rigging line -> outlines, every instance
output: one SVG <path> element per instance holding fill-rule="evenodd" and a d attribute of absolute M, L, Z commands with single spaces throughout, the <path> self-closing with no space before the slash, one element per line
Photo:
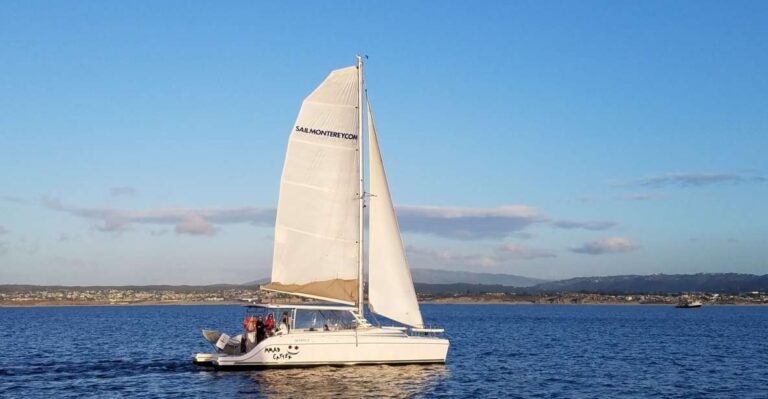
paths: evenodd
<path fill-rule="evenodd" d="M 358 151 L 359 183 L 358 194 L 360 195 L 359 216 L 358 262 L 358 309 L 360 316 L 364 318 L 364 291 L 363 260 L 364 234 L 364 209 L 365 205 L 364 194 L 365 190 L 364 181 L 363 132 L 364 134 L 363 119 L 363 93 L 365 89 L 364 83 L 363 62 L 361 55 L 358 54 L 357 59 L 358 84 L 357 91 L 358 96 L 357 101 L 357 109 L 358 117 L 357 130 L 358 136 L 357 145 Z"/>

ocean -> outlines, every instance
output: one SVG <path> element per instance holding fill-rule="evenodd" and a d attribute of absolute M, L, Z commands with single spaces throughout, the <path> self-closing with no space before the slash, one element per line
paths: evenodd
<path fill-rule="evenodd" d="M 313 398 L 370 397 L 476 398 L 480 397 L 535 398 L 768 398 L 768 307 L 713 306 L 696 309 L 680 309 L 664 306 L 488 305 L 421 305 L 426 323 L 443 326 L 451 343 L 446 365 L 326 367 L 303 369 L 216 371 L 192 365 L 191 354 L 211 349 L 199 334 L 203 327 L 235 333 L 240 331 L 244 308 L 235 305 L 0 308 L 0 398 L 151 397 L 218 397 L 222 398 L 299 397 Z"/>

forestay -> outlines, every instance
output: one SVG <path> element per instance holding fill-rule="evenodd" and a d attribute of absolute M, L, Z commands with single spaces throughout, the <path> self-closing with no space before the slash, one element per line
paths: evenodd
<path fill-rule="evenodd" d="M 360 174 L 357 151 L 360 139 L 357 114 L 359 83 L 357 68 L 353 66 L 333 71 L 304 101 L 290 136 L 281 180 L 275 230 L 271 283 L 263 287 L 270 290 L 352 304 L 358 300 L 358 254 L 357 243 L 359 232 L 358 196 Z"/>
<path fill-rule="evenodd" d="M 381 156 L 372 111 L 368 101 L 368 121 L 370 176 L 369 233 L 369 307 L 372 312 L 413 327 L 424 327 L 405 253 L 395 212 L 393 205 Z"/>

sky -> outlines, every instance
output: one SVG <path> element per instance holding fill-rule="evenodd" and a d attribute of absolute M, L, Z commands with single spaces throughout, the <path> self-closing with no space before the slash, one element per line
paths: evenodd
<path fill-rule="evenodd" d="M 411 267 L 514 274 L 549 279 L 602 275 L 713 272 L 768 274 L 768 2 L 660 1 L 630 2 L 592 1 L 367 2 L 5 1 L 0 4 L 0 284 L 60 284 L 65 285 L 238 283 L 270 275 L 274 214 L 287 140 L 301 102 L 331 70 L 354 64 L 356 53 L 366 54 L 366 82 L 376 116 L 379 139 Z"/>

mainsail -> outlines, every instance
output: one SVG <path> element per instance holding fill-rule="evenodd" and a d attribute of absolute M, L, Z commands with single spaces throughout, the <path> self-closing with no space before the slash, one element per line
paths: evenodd
<path fill-rule="evenodd" d="M 423 321 L 419 308 L 399 229 L 379 148 L 370 102 L 368 102 L 368 121 L 370 176 L 369 233 L 369 310 L 398 322 L 415 327 L 423 327 Z"/>
<path fill-rule="evenodd" d="M 334 71 L 305 99 L 291 133 L 281 180 L 275 230 L 271 283 L 263 287 L 265 289 L 353 305 L 358 299 L 358 288 L 359 190 L 360 178 L 358 154 L 360 129 L 358 120 L 359 78 L 357 67 L 353 66 Z"/>

